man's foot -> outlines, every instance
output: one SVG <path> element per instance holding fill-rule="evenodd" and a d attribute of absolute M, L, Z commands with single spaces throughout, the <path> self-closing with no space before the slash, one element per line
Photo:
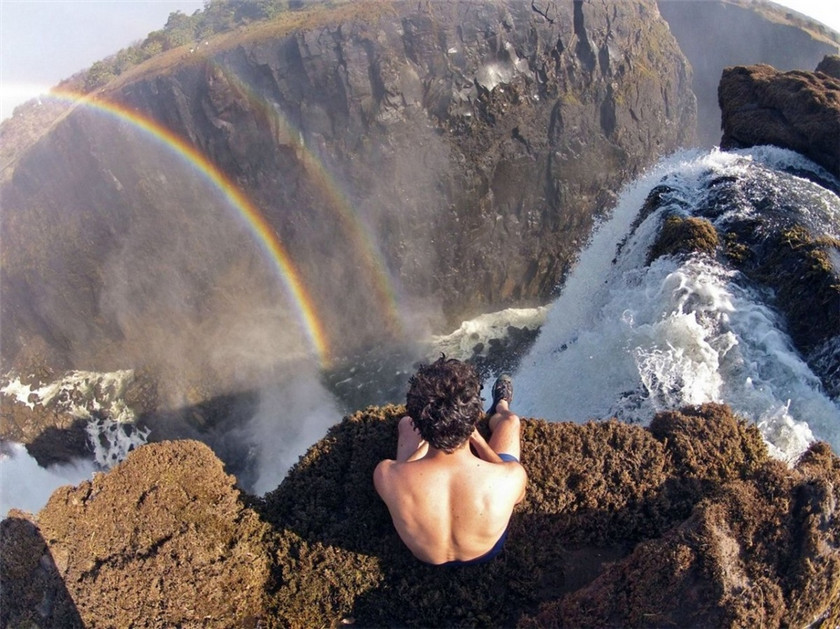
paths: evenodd
<path fill-rule="evenodd" d="M 488 413 L 489 417 L 495 414 L 497 405 L 501 400 L 505 400 L 509 405 L 512 401 L 513 397 L 513 385 L 510 376 L 506 374 L 501 374 L 495 382 L 492 388 L 493 401 Z"/>

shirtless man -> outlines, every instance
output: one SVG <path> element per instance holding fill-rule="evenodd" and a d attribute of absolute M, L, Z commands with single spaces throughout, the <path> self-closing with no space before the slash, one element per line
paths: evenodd
<path fill-rule="evenodd" d="M 523 500 L 527 479 L 526 473 L 520 462 L 520 419 L 508 408 L 513 396 L 510 377 L 502 376 L 494 383 L 489 425 L 492 433 L 488 443 L 474 427 L 483 414 L 480 379 L 472 366 L 457 360 L 442 357 L 434 363 L 421 367 L 411 379 L 407 400 L 407 415 L 399 422 L 396 460 L 382 460 L 374 471 L 374 485 L 388 508 L 399 536 L 414 555 L 426 563 L 438 565 L 466 565 L 490 560 L 501 552 L 514 505 Z"/>

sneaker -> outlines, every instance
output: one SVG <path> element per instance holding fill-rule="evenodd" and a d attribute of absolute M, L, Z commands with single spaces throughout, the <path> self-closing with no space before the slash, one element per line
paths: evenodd
<path fill-rule="evenodd" d="M 496 411 L 496 407 L 499 401 L 504 400 L 511 404 L 513 397 L 513 385 L 510 376 L 506 374 L 501 374 L 495 382 L 492 388 L 493 402 L 488 412 L 490 416 L 494 415 Z"/>

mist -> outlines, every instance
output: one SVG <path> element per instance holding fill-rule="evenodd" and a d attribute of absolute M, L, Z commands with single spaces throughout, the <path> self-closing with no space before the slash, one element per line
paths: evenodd
<path fill-rule="evenodd" d="M 323 386 L 314 372 L 298 374 L 286 381 L 261 390 L 256 412 L 242 428 L 231 433 L 230 437 L 250 445 L 253 452 L 253 464 L 248 472 L 240 475 L 238 480 L 245 489 L 259 496 L 277 488 L 289 470 L 310 446 L 324 437 L 329 427 L 341 420 L 341 412 L 334 398 Z"/>
<path fill-rule="evenodd" d="M 82 460 L 70 464 L 41 467 L 33 457 L 29 455 L 24 445 L 16 443 L 5 443 L 0 450 L 0 518 L 5 517 L 11 507 L 35 514 L 45 506 L 51 494 L 59 487 L 65 485 L 75 485 L 92 477 L 96 467 L 92 461 Z"/>
<path fill-rule="evenodd" d="M 241 487 L 258 494 L 274 489 L 301 455 L 347 413 L 368 403 L 402 400 L 395 394 L 414 355 L 399 356 L 398 366 L 373 352 L 391 353 L 389 342 L 411 348 L 432 335 L 446 334 L 453 317 L 478 317 L 482 296 L 458 298 L 471 290 L 486 259 L 469 258 L 466 265 L 446 243 L 445 218 L 461 201 L 476 209 L 457 228 L 489 247 L 498 239 L 514 243 L 527 224 L 514 217 L 529 185 L 500 169 L 499 180 L 466 192 L 450 170 L 468 154 L 454 152 L 424 109 L 424 86 L 418 74 L 403 76 L 401 113 L 407 123 L 396 132 L 389 128 L 389 102 L 364 138 L 339 135 L 321 94 L 300 111 L 288 112 L 300 129 L 287 122 L 278 104 L 286 98 L 232 54 L 227 72 L 213 66 L 214 102 L 207 100 L 169 115 L 197 136 L 201 152 L 250 196 L 289 252 L 328 338 L 329 352 L 345 369 L 358 356 L 368 357 L 365 374 L 346 385 L 354 391 L 340 396 L 325 375 L 326 362 L 312 345 L 288 281 L 262 246 L 240 211 L 201 168 L 130 122 L 93 109 L 77 108 L 16 165 L 20 197 L 3 199 L 29 223 L 18 226 L 25 250 L 5 253 L 15 268 L 35 269 L 44 277 L 22 288 L 4 284 L 4 300 L 19 309 L 18 320 L 36 322 L 38 335 L 30 347 L 49 347 L 38 359 L 55 369 L 142 370 L 154 376 L 156 416 L 149 418 L 149 440 L 192 438 L 207 442 L 238 476 Z M 670 26 L 695 66 L 700 144 L 712 145 L 719 139 L 719 117 L 714 94 L 719 73 L 699 64 L 704 57 L 735 54 L 696 36 L 696 19 L 689 17 L 683 30 L 675 17 Z M 753 50 L 742 62 L 769 61 L 781 68 L 804 64 L 790 58 L 796 50 L 747 37 L 731 37 L 733 47 Z M 77 467 L 51 469 L 43 483 L 77 482 Z M 514 75 L 513 70 L 490 65 L 482 79 L 488 88 Z M 450 340 L 466 353 L 477 343 L 472 331 Z M 28 456 L 15 449 L 14 466 L 29 466 Z M 664 16 L 689 4 L 662 2 Z M 229 77 L 237 63 L 252 77 Z M 20 347 L 22 364 L 38 353 Z M 259 90 L 264 101 L 255 106 L 248 92 Z M 743 26 L 740 17 L 727 23 L 735 31 Z M 374 380 L 389 381 L 372 395 Z M 529 145 L 521 158 L 527 165 L 531 158 Z M 73 146 L 72 163 L 61 162 Z"/>

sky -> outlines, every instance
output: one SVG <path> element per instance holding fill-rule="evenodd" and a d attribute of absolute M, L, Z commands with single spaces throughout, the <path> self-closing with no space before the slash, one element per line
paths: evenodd
<path fill-rule="evenodd" d="M 41 93 L 77 72 L 133 43 L 144 39 L 147 34 L 164 26 L 170 13 L 179 10 L 189 15 L 204 7 L 204 0 L 0 0 L 0 121 L 11 116 L 15 106 Z M 835 0 L 775 0 L 781 4 L 818 20 L 840 32 L 840 4 Z"/>
<path fill-rule="evenodd" d="M 177 11 L 190 15 L 204 7 L 204 0 L 0 0 L 0 121 L 11 116 L 15 107 L 98 61 L 146 37 L 147 33 L 164 27 L 170 13 Z"/>

